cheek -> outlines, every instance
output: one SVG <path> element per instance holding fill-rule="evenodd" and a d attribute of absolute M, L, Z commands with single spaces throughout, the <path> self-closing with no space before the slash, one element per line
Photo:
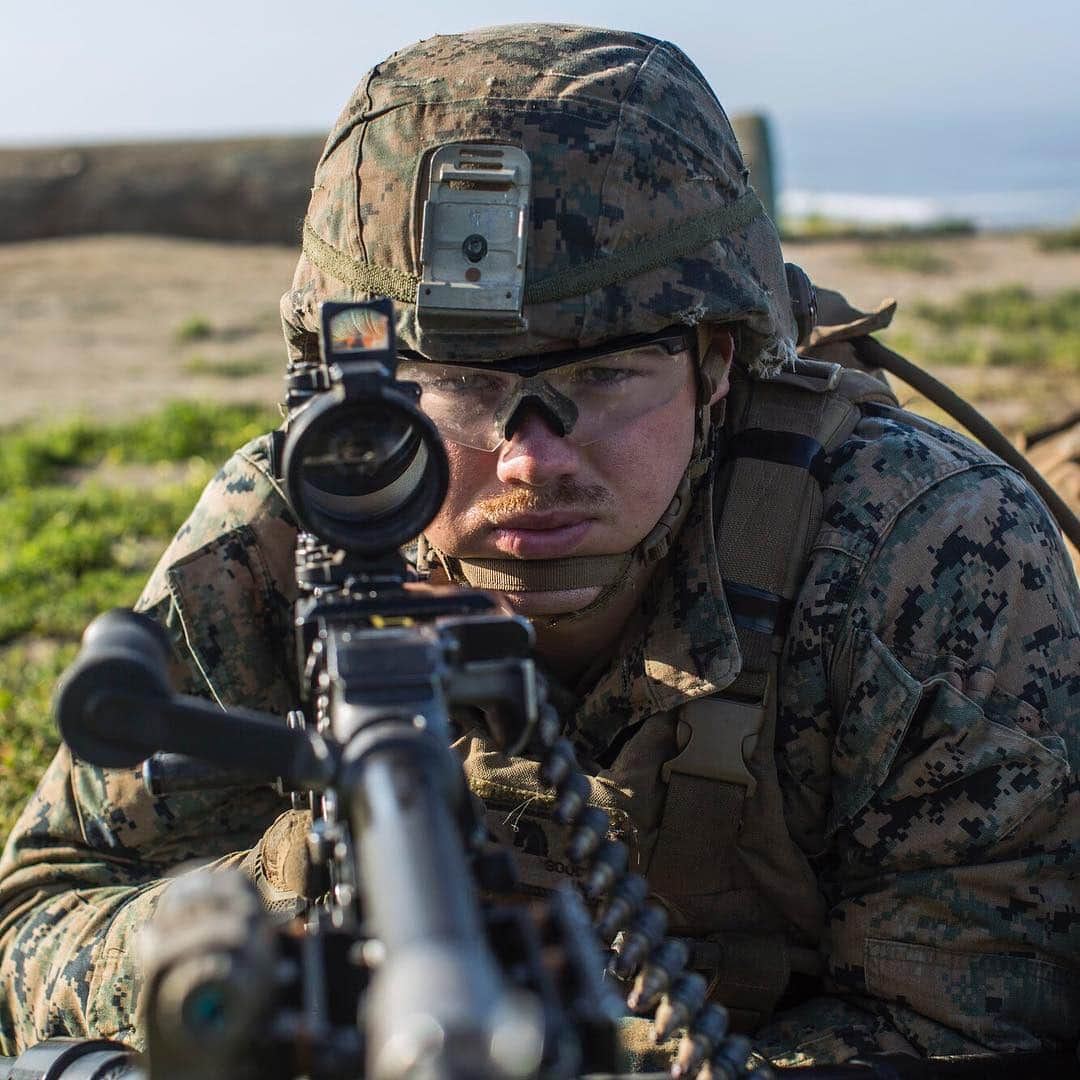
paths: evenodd
<path fill-rule="evenodd" d="M 453 550 L 453 541 L 465 533 L 468 525 L 467 513 L 478 500 L 490 494 L 494 484 L 497 462 L 495 454 L 476 450 L 446 441 L 445 446 L 449 462 L 450 478 L 448 493 L 440 512 L 425 532 L 434 544 L 446 550 Z"/>
<path fill-rule="evenodd" d="M 648 533 L 668 507 L 688 464 L 693 445 L 694 431 L 694 398 L 691 394 L 647 415 L 611 441 L 596 445 L 595 459 L 602 479 L 614 495 L 619 509 L 615 523 L 624 542 L 636 543 Z"/>

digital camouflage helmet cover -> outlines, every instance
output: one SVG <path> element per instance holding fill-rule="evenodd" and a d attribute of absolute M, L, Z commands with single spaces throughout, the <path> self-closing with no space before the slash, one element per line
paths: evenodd
<path fill-rule="evenodd" d="M 643 35 L 582 27 L 540 24 L 498 27 L 426 39 L 377 64 L 359 84 L 330 135 L 317 168 L 304 231 L 304 251 L 281 307 L 293 362 L 314 359 L 319 301 L 387 295 L 397 301 L 399 344 L 432 360 L 477 362 L 591 346 L 609 339 L 659 331 L 673 324 L 740 323 L 739 359 L 753 370 L 765 371 L 793 358 L 795 334 L 778 236 L 748 183 L 748 173 L 728 119 L 701 73 L 678 47 Z M 524 150 L 531 168 L 524 235 L 524 283 L 520 323 L 451 326 L 417 317 L 417 290 L 422 278 L 421 239 L 433 156 L 453 144 L 506 145 Z M 458 259 L 469 270 L 468 251 Z"/>

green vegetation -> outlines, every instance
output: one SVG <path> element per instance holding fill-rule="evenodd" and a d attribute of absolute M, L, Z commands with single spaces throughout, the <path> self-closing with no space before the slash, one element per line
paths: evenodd
<path fill-rule="evenodd" d="M 81 420 L 0 430 L 0 518 L 4 523 L 5 544 L 0 548 L 0 837 L 6 834 L 57 744 L 48 706 L 55 680 L 73 654 L 83 627 L 102 609 L 134 603 L 154 563 L 212 475 L 233 449 L 276 424 L 274 413 L 257 407 L 179 402 L 141 419 L 112 424 Z"/>
<path fill-rule="evenodd" d="M 1044 331 L 1056 333 L 1080 332 L 1080 289 L 1069 289 L 1044 297 L 1037 297 L 1023 285 L 1011 285 L 994 289 L 970 291 L 953 304 L 922 303 L 915 307 L 915 314 L 943 329 L 962 327 L 990 327 L 1007 332 L 1025 332 Z"/>
<path fill-rule="evenodd" d="M 1052 230 L 1047 230 L 1036 234 L 1035 241 L 1039 250 L 1051 253 L 1055 252 L 1080 251 L 1080 220 L 1070 226 Z"/>
<path fill-rule="evenodd" d="M 1043 369 L 1072 373 L 1080 372 L 1080 289 L 1067 289 L 1048 296 L 1037 296 L 1024 286 L 1012 285 L 989 290 L 972 291 L 949 303 L 922 303 L 914 305 L 910 312 L 928 332 L 916 335 L 910 331 L 889 338 L 898 351 L 910 350 L 910 354 L 931 367 L 952 365 Z"/>
<path fill-rule="evenodd" d="M 23 426 L 0 432 L 0 491 L 16 494 L 19 489 L 62 481 L 66 470 L 92 468 L 104 464 L 206 462 L 221 463 L 234 448 L 278 421 L 269 411 L 257 407 L 179 401 L 170 404 L 155 413 L 124 423 L 106 424 L 83 418 L 47 425 Z"/>
<path fill-rule="evenodd" d="M 58 740 L 50 715 L 50 704 L 53 687 L 62 670 L 74 656 L 77 645 L 73 642 L 44 641 L 0 647 L 0 840 L 5 838 L 55 750 Z"/>
<path fill-rule="evenodd" d="M 206 316 L 199 314 L 191 314 L 175 329 L 174 336 L 177 343 L 183 344 L 205 340 L 213 336 L 214 330 L 212 323 Z"/>
<path fill-rule="evenodd" d="M 191 481 L 148 491 L 118 489 L 94 483 L 72 490 L 59 487 L 14 492 L 0 500 L 9 539 L 0 555 L 0 645 L 25 635 L 76 638 L 88 620 L 104 608 L 133 601 L 161 549 L 191 506 L 210 470 L 195 468 Z"/>
<path fill-rule="evenodd" d="M 883 224 L 879 225 L 858 224 L 817 214 L 811 214 L 800 219 L 781 219 L 780 232 L 785 240 L 805 241 L 810 240 L 838 240 L 842 239 L 874 241 L 942 237 L 951 237 L 973 235 L 976 230 L 973 223 L 965 219 L 946 219 L 926 225 Z"/>
<path fill-rule="evenodd" d="M 946 273 L 953 269 L 953 264 L 943 257 L 928 244 L 906 242 L 902 243 L 889 242 L 868 245 L 864 255 L 864 261 L 869 264 L 881 268 L 924 275 L 934 275 Z"/>

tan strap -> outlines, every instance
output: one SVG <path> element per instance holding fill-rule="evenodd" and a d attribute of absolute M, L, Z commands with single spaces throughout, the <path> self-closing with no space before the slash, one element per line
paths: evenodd
<path fill-rule="evenodd" d="M 661 768 L 669 789 L 647 875 L 651 888 L 662 898 L 677 905 L 687 893 L 720 887 L 732 864 L 738 860 L 738 843 L 747 803 L 756 793 L 757 781 L 747 766 L 763 736 L 770 744 L 775 727 L 774 702 L 768 693 L 759 705 L 718 697 L 703 698 L 686 704 L 677 712 L 680 753 Z M 709 996 L 735 1010 L 742 1025 L 751 1029 L 769 1016 L 787 988 L 792 969 L 791 949 L 781 934 L 724 934 L 692 943 L 691 966 L 710 978 Z"/>
<path fill-rule="evenodd" d="M 668 788 L 662 816 L 647 873 L 650 889 L 662 899 L 677 904 L 683 893 L 715 891 L 713 884 L 735 860 L 737 839 L 746 795 L 745 787 L 673 771 Z"/>
<path fill-rule="evenodd" d="M 675 898 L 690 891 L 710 892 L 710 881 L 733 859 L 745 801 L 756 789 L 756 781 L 747 768 L 766 720 L 765 708 L 718 697 L 707 697 L 688 702 L 678 709 L 677 741 L 681 752 L 662 766 L 661 777 L 669 786 L 647 875 L 652 889 L 662 897 Z"/>
<path fill-rule="evenodd" d="M 453 579 L 455 570 L 474 588 L 515 592 L 522 591 L 554 591 L 578 589 L 605 585 L 621 576 L 633 561 L 633 552 L 610 555 L 587 556 L 542 560 L 462 558 L 443 555 L 448 572 Z"/>
<path fill-rule="evenodd" d="M 739 841 L 747 800 L 754 798 L 758 784 L 747 765 L 761 741 L 760 753 L 770 753 L 775 731 L 778 666 L 789 614 L 821 516 L 821 493 L 817 469 L 826 453 L 849 435 L 859 417 L 858 401 L 888 393 L 880 382 L 832 364 L 802 360 L 778 378 L 763 381 L 735 378 L 729 399 L 727 428 L 728 455 L 721 481 L 722 500 L 716 531 L 719 563 L 742 654 L 741 673 L 724 694 L 687 703 L 677 712 L 679 753 L 661 768 L 668 790 L 647 875 L 654 892 L 677 906 L 682 895 L 725 888 L 725 877 L 739 858 Z M 711 942 L 713 955 L 707 964 L 700 955 L 694 965 L 712 973 L 711 995 L 758 1022 L 770 1014 L 786 989 L 792 969 L 791 949 L 783 937 L 746 934 Z M 759 798 L 755 812 L 776 815 L 771 827 L 783 831 L 782 810 Z"/>
<path fill-rule="evenodd" d="M 722 480 L 722 500 L 717 528 L 717 551 L 723 579 L 791 599 L 801 578 L 808 541 L 816 532 L 820 509 L 819 484 L 810 472 L 822 448 L 818 437 L 831 392 L 839 383 L 841 368 L 801 360 L 794 370 L 770 380 L 740 380 L 733 385 L 728 414 L 728 456 Z"/>
<path fill-rule="evenodd" d="M 885 299 L 870 312 L 864 312 L 852 307 L 840 293 L 817 286 L 816 291 L 818 304 L 817 321 L 807 341 L 806 350 L 809 355 L 817 356 L 816 348 L 866 336 L 884 329 L 890 325 L 897 308 L 897 301 L 891 297 Z"/>
<path fill-rule="evenodd" d="M 793 951 L 781 934 L 772 934 L 727 932 L 702 941 L 690 941 L 690 966 L 711 976 L 708 997 L 721 1001 L 737 1003 L 738 1011 L 745 1014 L 756 1014 L 755 1019 L 759 1022 L 771 1013 L 787 988 L 793 969 Z M 809 950 L 796 950 L 804 954 Z"/>
<path fill-rule="evenodd" d="M 742 671 L 730 692 L 740 697 L 760 698 L 770 655 L 780 652 L 786 631 L 786 621 L 805 572 L 809 551 L 820 525 L 821 505 L 820 471 L 829 452 L 848 437 L 860 417 L 859 406 L 866 402 L 896 402 L 889 389 L 869 374 L 810 359 L 802 359 L 777 377 L 759 381 L 745 376 L 733 380 L 728 413 L 728 459 L 720 479 L 721 501 L 716 534 L 719 565 L 742 653 Z"/>

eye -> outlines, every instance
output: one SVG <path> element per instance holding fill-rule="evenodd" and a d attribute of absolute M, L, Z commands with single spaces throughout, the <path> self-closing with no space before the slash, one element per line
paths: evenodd
<path fill-rule="evenodd" d="M 442 371 L 418 380 L 424 391 L 452 395 L 464 395 L 484 397 L 500 393 L 502 389 L 502 381 L 489 373 L 473 371 L 452 372 Z"/>
<path fill-rule="evenodd" d="M 636 378 L 640 377 L 641 373 L 633 368 L 610 365 L 603 366 L 589 366 L 572 373 L 570 380 L 573 384 L 586 387 L 604 387 L 624 384 Z"/>

